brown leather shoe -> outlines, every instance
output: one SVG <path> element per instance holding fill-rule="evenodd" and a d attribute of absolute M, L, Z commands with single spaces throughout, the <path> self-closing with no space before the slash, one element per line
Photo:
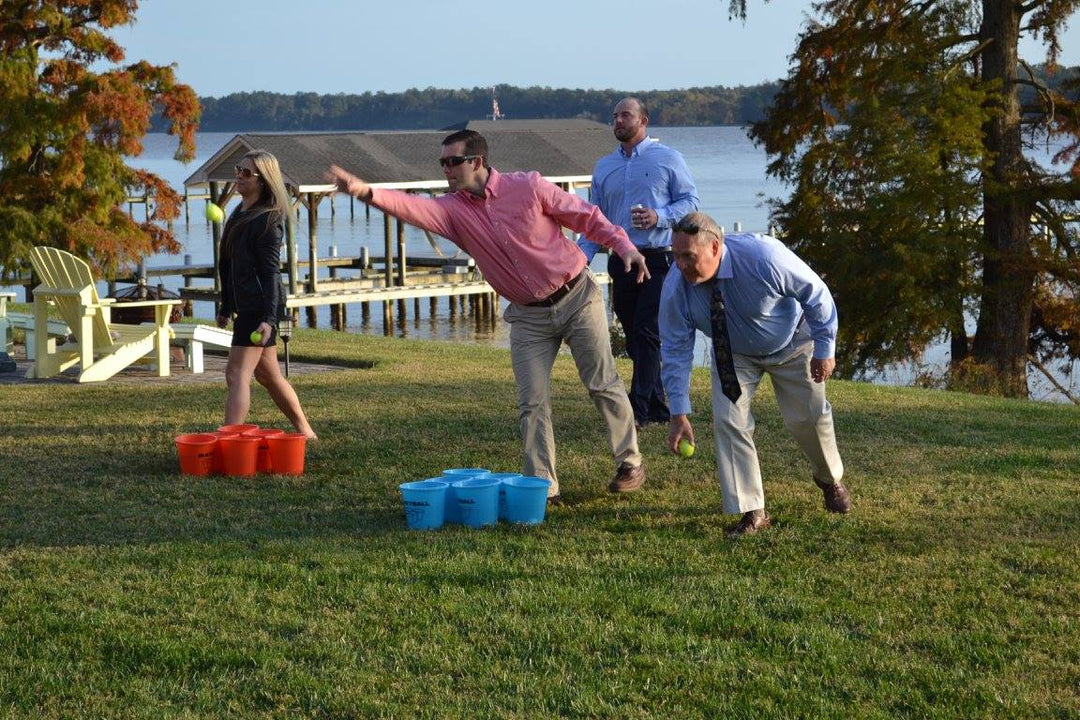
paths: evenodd
<path fill-rule="evenodd" d="M 561 496 L 561 494 L 558 494 L 547 497 L 547 503 L 548 507 L 561 507 L 564 505 L 564 501 Z"/>
<path fill-rule="evenodd" d="M 814 477 L 815 484 L 823 491 L 825 508 L 830 512 L 837 513 L 848 513 L 851 508 L 850 494 L 847 488 L 838 480 L 833 484 L 828 484 L 821 481 Z"/>
<path fill-rule="evenodd" d="M 771 518 L 764 509 L 753 510 L 746 512 L 732 530 L 728 532 L 727 537 L 730 539 L 736 539 L 753 534 L 761 530 L 768 528 L 771 524 Z"/>
<path fill-rule="evenodd" d="M 616 493 L 622 493 L 635 491 L 641 487 L 645 480 L 645 473 L 643 465 L 633 466 L 628 463 L 624 462 L 618 468 L 616 475 L 609 485 L 609 491 Z"/>

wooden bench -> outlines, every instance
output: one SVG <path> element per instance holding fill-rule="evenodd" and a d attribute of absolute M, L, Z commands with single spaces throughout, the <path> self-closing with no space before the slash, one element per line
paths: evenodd
<path fill-rule="evenodd" d="M 10 355 L 13 348 L 13 343 L 10 322 L 7 316 L 7 302 L 16 298 L 15 293 L 5 292 L 0 293 L 0 372 L 12 372 L 17 368 Z"/>
<path fill-rule="evenodd" d="M 0 352 L 6 352 L 10 353 L 12 342 L 10 328 L 10 322 L 7 316 L 7 302 L 15 300 L 16 294 L 9 292 L 0 292 Z"/>
<path fill-rule="evenodd" d="M 7 313 L 7 321 L 12 329 L 19 329 L 25 332 L 25 343 L 27 359 L 34 360 L 35 334 L 34 315 L 27 313 Z M 71 331 L 67 324 L 60 320 L 52 319 L 48 321 L 48 333 L 50 337 L 61 339 L 66 338 L 70 335 Z"/>
<path fill-rule="evenodd" d="M 185 359 L 187 367 L 193 373 L 200 374 L 205 371 L 204 356 L 204 347 L 208 345 L 212 347 L 228 351 L 232 343 L 232 332 L 228 330 L 209 325 L 180 323 L 170 326 L 173 336 L 173 345 L 179 345 L 185 349 Z"/>

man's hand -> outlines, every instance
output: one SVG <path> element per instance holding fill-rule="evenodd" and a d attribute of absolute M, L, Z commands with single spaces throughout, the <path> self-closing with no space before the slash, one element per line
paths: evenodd
<path fill-rule="evenodd" d="M 636 282 L 640 284 L 651 277 L 647 267 L 645 258 L 639 251 L 634 250 L 621 257 L 624 263 L 625 272 L 630 273 L 635 265 L 637 266 L 637 273 Z"/>
<path fill-rule="evenodd" d="M 631 218 L 633 227 L 640 229 L 648 229 L 654 227 L 658 221 L 658 216 L 655 210 L 644 207 L 635 207 L 631 209 Z"/>
<path fill-rule="evenodd" d="M 338 191 L 366 201 L 371 198 L 371 189 L 369 185 L 359 178 L 336 165 L 331 165 L 330 169 L 324 176 L 327 182 L 334 183 Z"/>
<path fill-rule="evenodd" d="M 693 429 L 687 415 L 671 415 L 669 422 L 669 447 L 672 453 L 678 454 L 678 445 L 682 439 L 686 439 L 691 445 L 695 445 Z"/>
<path fill-rule="evenodd" d="M 835 367 L 835 358 L 819 359 L 811 359 L 810 368 L 811 376 L 814 382 L 819 383 L 825 382 L 831 375 Z"/>

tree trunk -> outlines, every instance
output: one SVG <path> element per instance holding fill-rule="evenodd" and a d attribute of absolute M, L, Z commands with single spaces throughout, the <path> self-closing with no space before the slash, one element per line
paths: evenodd
<path fill-rule="evenodd" d="M 989 42 L 981 57 L 984 79 L 1001 81 L 1000 108 L 986 128 L 986 150 L 994 160 L 984 190 L 984 244 L 983 289 L 976 332 L 971 353 L 976 362 L 989 368 L 999 392 L 1010 397 L 1027 397 L 1027 353 L 1035 275 L 1030 246 L 1030 219 L 1033 206 L 1023 186 L 1025 159 L 1022 152 L 1019 99 L 1015 82 L 1018 58 L 1017 48 L 1022 12 L 1015 0 L 983 0 L 982 40 Z"/>
<path fill-rule="evenodd" d="M 950 337 L 950 368 L 955 371 L 963 365 L 970 355 L 969 339 L 966 332 L 962 309 L 958 312 L 958 318 L 951 324 Z"/>

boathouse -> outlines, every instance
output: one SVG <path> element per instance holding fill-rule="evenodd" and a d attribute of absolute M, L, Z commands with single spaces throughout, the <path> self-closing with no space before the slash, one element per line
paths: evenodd
<path fill-rule="evenodd" d="M 534 170 L 569 191 L 589 186 L 594 161 L 611 151 L 616 142 L 608 125 L 582 119 L 563 120 L 496 120 L 472 121 L 446 129 L 426 131 L 322 133 L 246 133 L 236 135 L 184 181 L 186 192 L 208 193 L 211 203 L 226 204 L 233 192 L 234 165 L 248 151 L 261 148 L 277 156 L 286 182 L 298 209 L 306 211 L 308 231 L 306 277 L 301 277 L 296 236 L 290 234 L 286 242 L 289 305 L 296 308 L 406 298 L 447 296 L 492 290 L 479 278 L 472 287 L 467 273 L 456 273 L 446 265 L 472 266 L 471 258 L 461 258 L 418 273 L 410 273 L 404 250 L 404 226 L 397 220 L 397 233 L 391 231 L 391 217 L 384 217 L 384 255 L 380 258 L 319 258 L 316 233 L 320 203 L 335 193 L 334 185 L 325 183 L 324 175 L 330 164 L 337 164 L 374 186 L 435 195 L 446 191 L 447 185 L 437 160 L 441 150 L 441 140 L 450 132 L 465 128 L 477 130 L 488 140 L 491 165 L 501 171 Z M 215 299 L 220 288 L 216 275 L 221 226 L 213 227 L 214 288 L 185 288 L 181 294 L 188 299 Z M 359 270 L 359 276 L 335 277 L 340 269 Z M 331 267 L 333 278 L 319 278 L 319 266 Z M 380 273 L 372 265 L 382 265 Z"/>

